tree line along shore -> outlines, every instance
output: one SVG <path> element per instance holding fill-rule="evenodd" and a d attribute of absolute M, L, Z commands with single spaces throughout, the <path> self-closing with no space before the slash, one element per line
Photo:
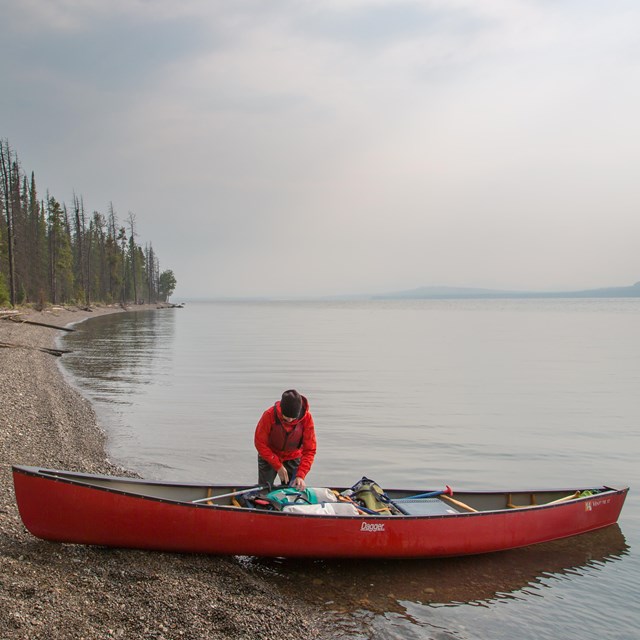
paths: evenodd
<path fill-rule="evenodd" d="M 124 312 L 118 305 L 85 310 L 73 307 L 51 308 L 44 312 L 26 311 L 22 317 L 32 323 L 0 320 L 0 343 L 7 342 L 20 347 L 0 349 L 0 523 L 0 637 L 4 640 L 103 640 L 115 638 L 139 638 L 163 640 L 207 640 L 211 639 L 280 640 L 331 637 L 318 612 L 301 602 L 284 596 L 264 575 L 248 568 L 234 558 L 172 554 L 49 543 L 35 538 L 25 530 L 16 507 L 11 475 L 12 463 L 113 475 L 136 475 L 109 462 L 105 452 L 105 439 L 90 403 L 66 383 L 55 358 L 47 349 L 54 349 L 57 332 L 52 326 L 62 327 L 100 314 Z"/>
<path fill-rule="evenodd" d="M 136 215 L 129 211 L 124 222 L 119 220 L 111 202 L 106 213 L 86 211 L 83 196 L 74 194 L 70 205 L 60 202 L 48 192 L 43 199 L 38 191 L 34 171 L 29 174 L 23 170 L 17 153 L 6 139 L 0 139 L 0 306 L 32 304 L 42 309 L 48 304 L 75 303 L 87 305 L 94 303 L 152 303 L 168 300 L 177 285 L 172 269 L 161 270 L 158 256 L 151 243 L 139 244 Z"/>

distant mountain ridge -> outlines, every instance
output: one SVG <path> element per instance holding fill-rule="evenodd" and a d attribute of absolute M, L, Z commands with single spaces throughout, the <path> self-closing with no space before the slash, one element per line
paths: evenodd
<path fill-rule="evenodd" d="M 611 287 L 583 290 L 554 292 L 544 291 L 540 292 L 499 290 L 479 288 L 432 286 L 419 287 L 414 289 L 373 296 L 374 299 L 486 299 L 513 298 L 603 298 L 616 297 L 629 298 L 640 297 L 640 282 L 636 282 L 633 286 Z"/>

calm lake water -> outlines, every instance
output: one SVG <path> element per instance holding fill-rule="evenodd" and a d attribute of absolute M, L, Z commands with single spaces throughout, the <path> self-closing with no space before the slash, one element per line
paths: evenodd
<path fill-rule="evenodd" d="M 440 640 L 565 638 L 630 640 L 640 638 L 640 563 L 637 551 L 640 540 L 640 470 L 640 300 L 547 300 L 188 303 L 185 308 L 103 316 L 83 323 L 62 339 L 63 347 L 75 350 L 61 360 L 66 374 L 93 403 L 105 431 L 112 460 L 149 478 L 246 484 L 257 481 L 253 432 L 259 416 L 288 388 L 295 387 L 308 397 L 316 424 L 319 450 L 308 482 L 315 486 L 352 485 L 365 474 L 387 488 L 515 489 L 609 484 L 632 487 L 618 526 L 573 539 L 511 552 L 469 558 L 415 562 L 344 562 L 241 559 L 251 570 L 266 574 L 285 591 L 316 603 L 335 624 L 335 638 L 412 638 Z"/>

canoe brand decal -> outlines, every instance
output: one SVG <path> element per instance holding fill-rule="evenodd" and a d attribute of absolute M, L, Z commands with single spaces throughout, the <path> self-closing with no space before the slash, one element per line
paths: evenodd
<path fill-rule="evenodd" d="M 383 532 L 385 527 L 384 523 L 372 523 L 362 522 L 361 526 L 360 531 L 373 532 Z"/>
<path fill-rule="evenodd" d="M 611 501 L 610 497 L 605 499 L 587 501 L 585 504 L 585 510 L 588 511 L 592 511 L 593 509 L 598 507 L 602 505 L 609 504 Z"/>

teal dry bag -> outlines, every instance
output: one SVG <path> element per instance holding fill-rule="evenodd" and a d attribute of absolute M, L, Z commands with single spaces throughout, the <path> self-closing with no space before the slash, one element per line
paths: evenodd
<path fill-rule="evenodd" d="M 285 487 L 274 490 L 267 494 L 266 498 L 276 509 L 280 510 L 287 505 L 298 504 L 318 504 L 318 500 L 313 490 L 307 489 L 301 490 L 290 487 Z"/>

